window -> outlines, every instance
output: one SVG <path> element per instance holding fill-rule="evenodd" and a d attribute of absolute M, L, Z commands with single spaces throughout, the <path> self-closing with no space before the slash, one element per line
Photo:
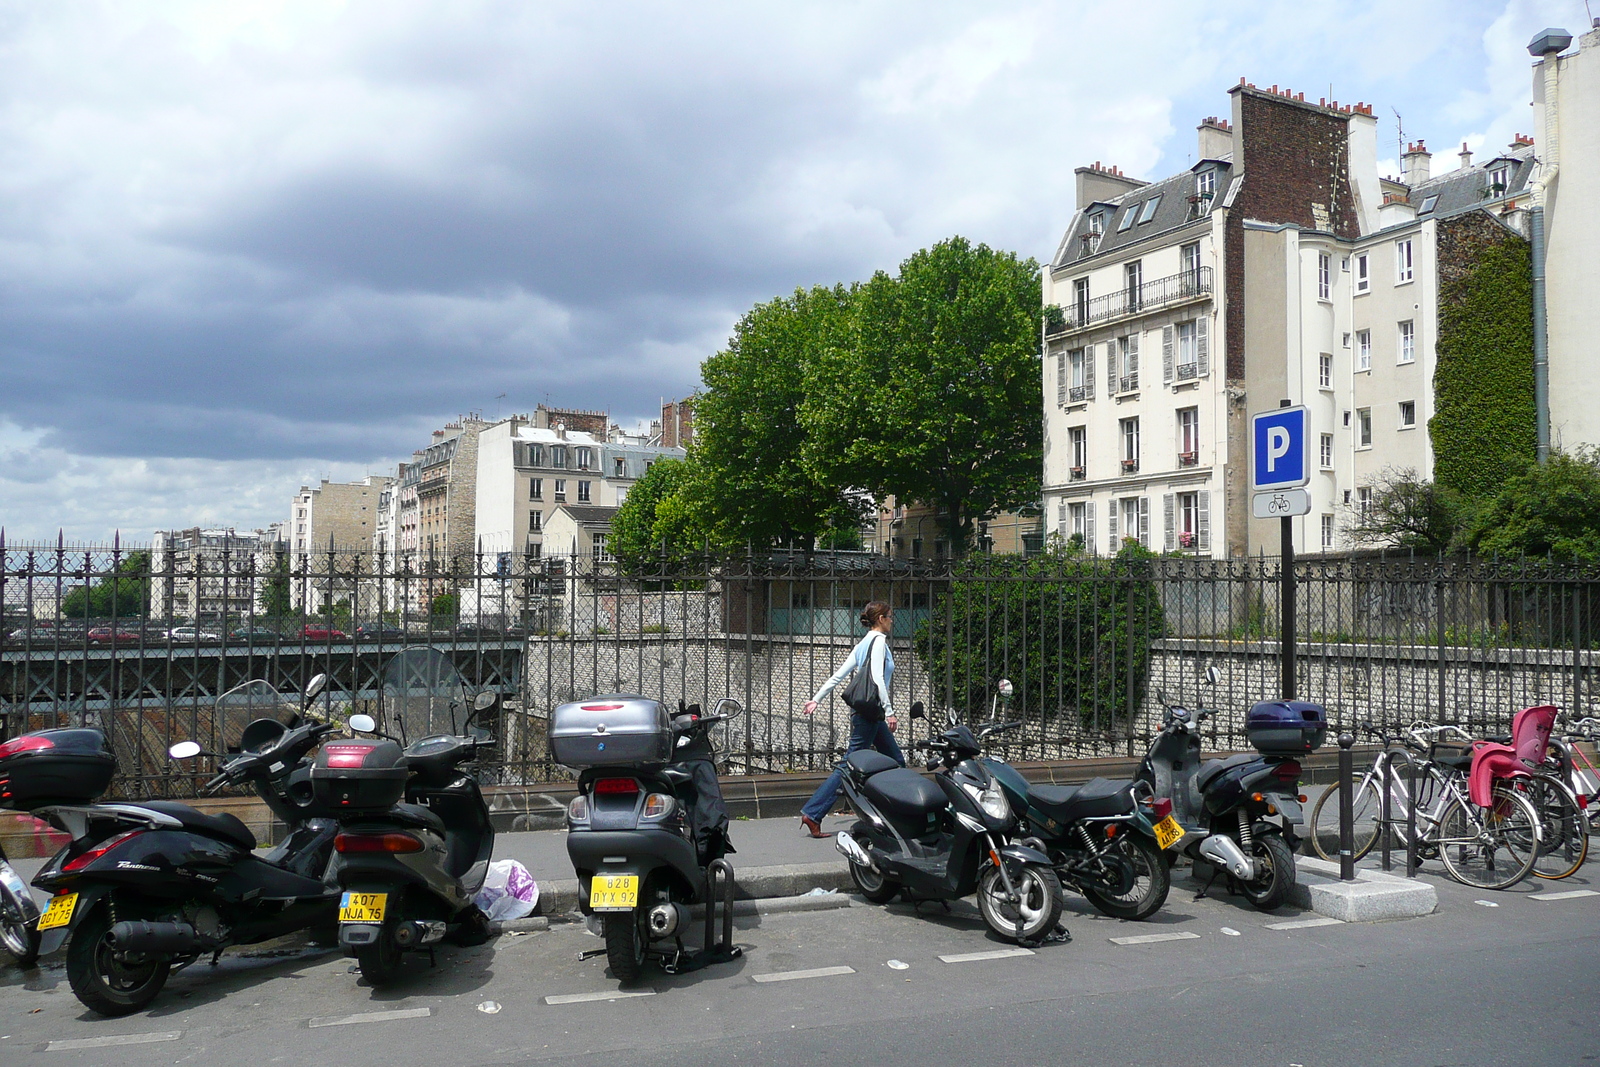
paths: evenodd
<path fill-rule="evenodd" d="M 1068 518 L 1067 535 L 1081 538 L 1087 545 L 1090 538 L 1088 528 L 1086 503 L 1079 502 L 1068 505 Z"/>
<path fill-rule="evenodd" d="M 1198 377 L 1197 350 L 1197 322 L 1192 321 L 1177 324 L 1176 329 L 1177 350 L 1176 355 L 1176 377 L 1180 382 Z"/>
<path fill-rule="evenodd" d="M 1072 463 L 1071 470 L 1071 477 L 1075 480 L 1086 478 L 1087 452 L 1087 429 L 1083 426 L 1069 428 L 1069 444 Z"/>
<path fill-rule="evenodd" d="M 1198 407 L 1189 407 L 1177 410 L 1178 446 L 1178 460 L 1181 467 L 1196 466 L 1198 462 L 1199 436 Z"/>
<path fill-rule="evenodd" d="M 1127 307 L 1129 311 L 1137 311 L 1140 305 L 1140 293 L 1142 278 L 1142 264 L 1139 260 L 1125 265 L 1125 290 Z"/>
<path fill-rule="evenodd" d="M 1435 207 L 1439 198 L 1437 194 L 1426 196 L 1419 210 L 1418 214 L 1425 214 L 1431 212 Z"/>
<path fill-rule="evenodd" d="M 1148 544 L 1148 521 L 1147 498 L 1136 497 L 1121 499 L 1123 537 L 1136 540 L 1141 544 Z M 1121 548 L 1119 543 L 1116 547 Z"/>
<path fill-rule="evenodd" d="M 1127 207 L 1117 229 L 1119 233 L 1128 230 L 1133 224 L 1136 218 L 1138 210 L 1138 205 L 1134 204 Z"/>
<path fill-rule="evenodd" d="M 568 448 L 564 445 L 552 445 L 550 451 L 550 465 L 558 469 L 565 469 L 568 464 Z"/>
<path fill-rule="evenodd" d="M 1322 301 L 1329 301 L 1331 297 L 1331 256 L 1327 253 L 1318 253 L 1317 285 L 1318 289 L 1318 299 Z"/>
<path fill-rule="evenodd" d="M 586 480 L 579 480 L 577 483 L 577 501 L 581 503 L 587 503 L 591 502 L 591 482 Z"/>
<path fill-rule="evenodd" d="M 1087 366 L 1087 354 L 1084 348 L 1070 350 L 1067 356 L 1068 368 L 1068 401 L 1074 403 L 1089 399 L 1086 376 Z"/>
<path fill-rule="evenodd" d="M 628 487 L 618 487 L 616 491 L 616 505 L 620 507 L 626 500 L 628 493 Z"/>
<path fill-rule="evenodd" d="M 624 457 L 614 457 L 613 477 L 618 478 L 622 478 L 626 477 L 626 462 Z"/>
<path fill-rule="evenodd" d="M 1370 280 L 1369 257 L 1365 252 L 1355 256 L 1355 293 L 1360 294 L 1370 292 Z"/>
<path fill-rule="evenodd" d="M 1372 417 L 1370 408 L 1362 408 L 1357 410 L 1358 447 L 1367 448 L 1372 445 Z"/>
<path fill-rule="evenodd" d="M 1328 551 L 1334 548 L 1334 516 L 1330 513 L 1326 513 L 1321 516 L 1321 542 L 1323 551 Z"/>
<path fill-rule="evenodd" d="M 1368 521 L 1371 514 L 1373 499 L 1373 489 L 1369 487 L 1359 487 L 1357 491 L 1357 497 L 1356 506 L 1358 521 L 1364 523 Z"/>
<path fill-rule="evenodd" d="M 1401 429 L 1412 428 L 1416 425 L 1415 401 L 1400 401 L 1399 406 L 1399 423 Z"/>
<path fill-rule="evenodd" d="M 1396 280 L 1397 285 L 1413 281 L 1413 249 L 1411 240 L 1407 239 L 1396 242 L 1397 265 Z"/>
<path fill-rule="evenodd" d="M 1180 247 L 1180 262 L 1184 286 L 1190 291 L 1198 289 L 1200 264 L 1200 248 L 1198 242 L 1184 245 Z"/>
<path fill-rule="evenodd" d="M 530 492 L 528 497 L 532 500 L 543 500 L 543 484 L 544 480 L 541 478 L 531 478 L 529 484 Z"/>
<path fill-rule="evenodd" d="M 1214 196 L 1215 189 L 1216 171 L 1209 167 L 1197 173 L 1196 178 L 1196 194 L 1203 198 L 1210 198 Z"/>
<path fill-rule="evenodd" d="M 581 446 L 575 449 L 575 458 L 577 470 L 588 470 L 592 468 L 593 460 L 593 449 Z"/>
<path fill-rule="evenodd" d="M 1370 371 L 1371 365 L 1371 335 L 1370 330 L 1362 330 L 1356 332 L 1356 370 L 1361 371 Z"/>
<path fill-rule="evenodd" d="M 543 444 L 529 444 L 527 451 L 528 459 L 528 465 L 539 467 L 545 466 L 545 450 Z"/>
<path fill-rule="evenodd" d="M 1122 467 L 1125 472 L 1137 471 L 1139 462 L 1140 442 L 1139 417 L 1124 418 L 1119 422 L 1122 442 Z"/>
<path fill-rule="evenodd" d="M 1088 218 L 1089 230 L 1093 235 L 1099 235 L 1103 234 L 1105 223 L 1105 216 L 1103 212 L 1097 211 L 1091 213 Z"/>
<path fill-rule="evenodd" d="M 557 501 L 565 501 L 566 497 L 566 479 L 554 479 L 554 499 Z"/>
<path fill-rule="evenodd" d="M 1113 353 L 1113 389 L 1122 394 L 1139 390 L 1139 335 L 1135 334 L 1117 339 Z"/>
<path fill-rule="evenodd" d="M 1489 183 L 1488 190 L 1490 196 L 1501 196 L 1509 189 L 1509 181 L 1510 167 L 1506 164 L 1498 164 L 1490 168 L 1488 172 Z"/>
<path fill-rule="evenodd" d="M 1080 326 L 1087 322 L 1089 311 L 1089 282 L 1087 278 L 1074 280 L 1074 299 L 1075 323 Z"/>
<path fill-rule="evenodd" d="M 1154 217 L 1161 199 L 1161 195 L 1157 195 L 1145 203 L 1138 221 L 1142 224 L 1150 222 Z"/>
<path fill-rule="evenodd" d="M 542 554 L 542 544 L 536 543 L 529 546 L 527 550 L 529 555 L 536 560 L 541 558 Z"/>
<path fill-rule="evenodd" d="M 1331 353 L 1319 353 L 1319 387 L 1323 389 L 1332 389 L 1333 380 L 1333 357 Z"/>
<path fill-rule="evenodd" d="M 1415 326 L 1413 321 L 1407 320 L 1398 323 L 1398 362 L 1402 364 L 1415 362 Z"/>
<path fill-rule="evenodd" d="M 607 533 L 594 533 L 592 537 L 592 554 L 595 561 L 602 562 L 611 561 L 614 557 L 607 551 Z"/>
<path fill-rule="evenodd" d="M 1333 434 L 1320 434 L 1320 466 L 1324 469 L 1331 469 L 1333 465 Z"/>
<path fill-rule="evenodd" d="M 538 510 L 531 510 L 529 513 L 529 533 L 538 533 L 542 531 L 542 512 Z"/>
<path fill-rule="evenodd" d="M 1200 543 L 1201 525 L 1200 494 L 1194 492 L 1177 494 L 1177 514 L 1176 547 L 1182 549 L 1191 549 L 1202 547 Z"/>

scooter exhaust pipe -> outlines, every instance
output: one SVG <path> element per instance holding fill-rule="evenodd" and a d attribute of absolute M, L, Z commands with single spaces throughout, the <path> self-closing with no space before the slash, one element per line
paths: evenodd
<path fill-rule="evenodd" d="M 1246 881 L 1254 880 L 1256 874 L 1255 863 L 1244 854 L 1236 842 L 1226 835 L 1218 833 L 1207 837 L 1198 845 L 1198 851 L 1201 857 L 1214 864 L 1221 867 L 1236 878 Z"/>
<path fill-rule="evenodd" d="M 835 836 L 835 844 L 838 851 L 852 861 L 876 872 L 877 868 L 870 855 L 849 833 L 840 831 Z"/>
<path fill-rule="evenodd" d="M 179 955 L 202 952 L 216 947 L 216 942 L 199 934 L 191 923 L 184 922 L 119 921 L 112 926 L 108 936 L 117 951 Z"/>
<path fill-rule="evenodd" d="M 665 939 L 673 936 L 681 929 L 687 928 L 691 920 L 688 909 L 677 903 L 662 903 L 651 908 L 647 917 L 650 936 L 653 939 Z"/>

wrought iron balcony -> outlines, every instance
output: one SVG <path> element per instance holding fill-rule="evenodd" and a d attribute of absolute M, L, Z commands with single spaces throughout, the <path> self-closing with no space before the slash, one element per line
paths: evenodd
<path fill-rule="evenodd" d="M 1144 283 L 1135 288 L 1124 288 L 1090 300 L 1073 302 L 1061 307 L 1059 317 L 1052 316 L 1046 320 L 1045 332 L 1047 337 L 1055 337 L 1128 316 L 1147 313 L 1211 295 L 1213 288 L 1212 267 L 1201 267 Z"/>
<path fill-rule="evenodd" d="M 1069 403 L 1075 403 L 1090 400 L 1089 391 L 1085 386 L 1071 386 L 1068 393 Z"/>
<path fill-rule="evenodd" d="M 1181 382 L 1196 379 L 1199 375 L 1197 362 L 1190 362 L 1177 365 L 1175 370 L 1176 380 Z"/>

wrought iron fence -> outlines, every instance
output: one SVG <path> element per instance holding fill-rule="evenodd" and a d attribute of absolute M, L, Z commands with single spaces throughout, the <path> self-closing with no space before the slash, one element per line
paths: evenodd
<path fill-rule="evenodd" d="M 164 752 L 176 739 L 223 747 L 234 728 L 213 710 L 219 694 L 252 677 L 289 696 L 319 671 L 334 679 L 322 710 L 387 712 L 384 667 L 400 649 L 425 644 L 445 651 L 470 689 L 495 688 L 508 696 L 490 781 L 511 785 L 565 777 L 545 748 L 548 713 L 564 700 L 623 690 L 693 705 L 732 695 L 748 708 L 719 741 L 729 772 L 776 772 L 825 768 L 848 736 L 848 712 L 835 700 L 809 718 L 800 709 L 854 647 L 861 608 L 872 599 L 894 606 L 895 699 L 903 739 L 941 728 L 947 715 L 988 716 L 996 680 L 1014 681 L 1012 714 L 1026 720 L 1002 750 L 1013 760 L 1139 754 L 1159 724 L 1162 701 L 1213 708 L 1211 746 L 1244 748 L 1243 717 L 1251 702 L 1279 695 L 1278 561 L 1271 559 L 1217 561 L 1175 556 L 1090 557 L 1058 551 L 1027 557 L 909 560 L 856 552 L 661 559 L 629 574 L 610 558 L 483 555 L 457 559 L 402 559 L 335 549 L 297 559 L 272 553 L 159 560 L 127 547 L 0 546 L 0 730 L 6 736 L 51 725 L 90 724 L 107 729 L 119 758 L 118 796 L 168 795 L 193 790 L 193 777 L 175 773 Z M 1520 707 L 1547 701 L 1592 714 L 1600 627 L 1600 570 L 1537 562 L 1312 557 L 1298 561 L 1299 694 L 1327 705 L 1335 723 L 1440 720 L 1498 733 Z M 917 699 L 929 705 L 929 721 L 910 723 L 903 713 Z M 1208 666 L 1219 669 L 1221 685 L 1203 684 Z"/>

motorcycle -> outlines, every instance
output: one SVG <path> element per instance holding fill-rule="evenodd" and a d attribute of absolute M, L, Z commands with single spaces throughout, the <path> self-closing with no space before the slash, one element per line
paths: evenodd
<path fill-rule="evenodd" d="M 1172 814 L 1184 833 L 1167 847 L 1212 866 L 1212 882 L 1219 872 L 1227 874 L 1229 886 L 1262 911 L 1271 911 L 1287 901 L 1297 881 L 1294 853 L 1301 840 L 1296 829 L 1304 825 L 1303 805 L 1306 799 L 1299 791 L 1300 764 L 1295 757 L 1320 745 L 1328 727 L 1323 707 L 1304 701 L 1270 701 L 1254 704 L 1246 720 L 1246 734 L 1260 754 L 1242 753 L 1223 759 L 1201 760 L 1199 725 L 1212 713 L 1173 705 L 1165 710 L 1162 727 L 1140 765 L 1136 780 L 1147 784 L 1155 797 L 1172 803 Z M 1207 677 L 1215 682 L 1215 668 L 1209 668 Z"/>
<path fill-rule="evenodd" d="M 1019 816 L 994 763 L 980 757 L 984 739 L 1021 726 L 1020 722 L 988 722 L 975 729 L 955 722 L 935 739 L 914 743 L 912 750 L 929 752 L 932 780 L 869 748 L 845 755 L 842 788 L 859 821 L 835 837 L 836 847 L 847 859 L 852 880 L 869 902 L 884 904 L 901 895 L 909 901 L 948 901 L 976 894 L 980 911 L 989 928 L 1005 939 L 1033 945 L 1057 933 L 1063 906 L 1060 885 L 1047 854 L 1018 840 Z M 919 701 L 909 709 L 912 720 L 925 716 Z"/>
<path fill-rule="evenodd" d="M 238 818 L 226 813 L 211 815 L 176 801 L 101 803 L 46 803 L 33 811 L 72 837 L 35 877 L 33 884 L 54 894 L 38 922 L 42 952 L 54 951 L 68 935 L 66 969 L 72 991 L 85 1006 L 102 1015 L 119 1016 L 143 1009 L 156 997 L 170 975 L 210 953 L 214 964 L 227 946 L 255 943 L 309 927 L 331 926 L 337 893 L 327 879 L 336 825 L 319 814 L 306 786 L 305 756 L 338 727 L 306 716 L 327 681 L 321 674 L 312 679 L 288 723 L 261 717 L 245 727 L 232 758 L 206 752 L 193 740 L 172 745 L 169 755 L 178 761 L 208 754 L 226 760 L 199 792 L 207 796 L 230 784 L 248 783 L 291 832 L 267 857 L 255 856 L 256 838 Z M 98 730 L 55 730 L 32 735 L 50 744 L 40 752 L 64 760 L 87 753 Z M 218 699 L 218 708 L 280 706 L 279 698 L 266 682 L 248 682 Z M 110 752 L 104 749 L 106 772 L 93 786 L 96 797 L 110 780 Z"/>
<path fill-rule="evenodd" d="M 385 692 L 400 737 L 391 736 L 369 715 L 353 714 L 348 722 L 353 733 L 375 735 L 323 745 L 310 774 L 318 800 L 334 812 L 341 828 L 333 843 L 339 857 L 338 943 L 357 961 L 362 976 L 375 988 L 398 978 L 406 952 L 431 949 L 448 938 L 461 945 L 479 945 L 493 936 L 489 919 L 473 901 L 486 877 L 495 839 L 489 810 L 475 777 L 461 769 L 497 743 L 480 723 L 493 722 L 500 705 L 497 693 L 480 692 L 459 728 L 456 714 L 465 703 L 465 692 L 449 658 L 433 648 L 410 648 L 397 653 L 385 668 Z M 406 743 L 406 721 L 442 726 L 447 713 L 451 730 Z"/>
<path fill-rule="evenodd" d="M 550 719 L 550 746 L 557 762 L 580 770 L 577 795 L 567 809 L 567 849 L 579 881 L 581 910 L 599 925 L 605 941 L 604 951 L 613 976 L 625 983 L 639 979 L 646 959 L 655 956 L 668 973 L 680 973 L 739 958 L 743 951 L 732 943 L 733 869 L 724 857 L 735 852 L 727 835 L 728 819 L 716 778 L 713 730 L 744 710 L 733 698 L 721 698 L 707 715 L 696 705 L 680 707 L 674 716 L 658 701 L 638 695 L 604 695 L 557 706 Z M 704 937 L 698 950 L 684 945 L 691 928 L 691 907 L 705 905 Z M 716 936 L 716 898 L 720 884 L 722 899 L 721 937 Z"/>
<path fill-rule="evenodd" d="M 40 937 L 37 927 L 40 911 L 26 884 L 10 865 L 2 847 L 0 847 L 0 942 L 21 968 L 32 968 L 39 957 Z M 0 744 L 0 758 L 5 747 Z"/>
<path fill-rule="evenodd" d="M 1156 826 L 1168 813 L 1171 805 L 1159 810 L 1148 789 L 1131 782 L 1096 778 L 1080 786 L 1033 785 L 1001 758 L 984 755 L 977 758 L 1000 783 L 1014 811 L 1020 813 L 1020 841 L 1049 856 L 1059 882 L 1082 893 L 1100 912 L 1119 919 L 1144 920 L 1163 905 L 1170 889 L 1170 866 L 1158 841 Z M 1010 701 L 1012 684 L 1003 678 L 997 685 L 991 708 L 992 721 Z"/>

